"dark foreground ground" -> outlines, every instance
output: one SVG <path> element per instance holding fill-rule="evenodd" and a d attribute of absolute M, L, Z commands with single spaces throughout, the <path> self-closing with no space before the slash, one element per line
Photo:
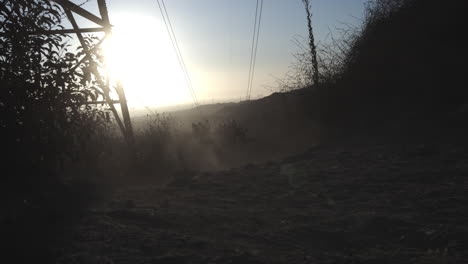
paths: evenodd
<path fill-rule="evenodd" d="M 303 154 L 281 161 L 248 166 L 215 173 L 181 174 L 165 187 L 144 184 L 119 188 L 103 202 L 89 209 L 77 223 L 66 230 L 66 236 L 54 247 L 60 263 L 259 263 L 465 263 L 468 256 L 468 155 L 465 148 L 454 144 L 420 145 L 385 145 L 369 147 L 317 147 Z"/>

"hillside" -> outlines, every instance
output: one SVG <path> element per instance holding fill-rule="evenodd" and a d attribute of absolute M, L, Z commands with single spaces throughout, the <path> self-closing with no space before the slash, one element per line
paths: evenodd
<path fill-rule="evenodd" d="M 135 129 L 142 139 L 163 137 L 161 144 L 171 150 L 166 155 L 171 156 L 175 152 L 181 152 L 185 159 L 192 159 L 191 164 L 186 166 L 205 170 L 222 169 L 243 165 L 247 163 L 263 162 L 282 158 L 303 151 L 320 142 L 320 128 L 315 121 L 310 119 L 310 107 L 308 103 L 311 93 L 311 89 L 300 89 L 286 93 L 276 93 L 260 99 L 235 103 L 228 103 L 204 105 L 191 109 L 162 113 L 158 116 L 151 115 L 132 119 Z M 152 124 L 162 130 L 167 131 L 166 135 L 158 132 L 145 133 Z M 236 128 L 245 132 L 245 138 L 241 139 L 231 134 L 236 132 Z M 193 125 L 201 125 L 205 130 L 201 136 L 195 131 Z"/>
<path fill-rule="evenodd" d="M 379 2 L 370 10 L 362 33 L 354 39 L 343 66 L 343 71 L 337 76 L 334 84 L 322 91 L 321 97 L 317 99 L 322 101 L 322 113 L 329 127 L 336 130 L 346 129 L 347 133 L 362 134 L 366 137 L 376 134 L 385 135 L 390 138 L 395 134 L 405 137 L 408 133 L 414 138 L 423 137 L 434 132 L 449 134 L 462 129 L 466 131 L 466 106 L 468 102 L 468 94 L 463 85 L 463 63 L 466 57 L 466 48 L 467 40 L 459 34 L 466 9 L 466 1 L 448 1 L 443 4 L 439 1 L 431 0 L 389 0 Z"/>
<path fill-rule="evenodd" d="M 438 0 L 377 0 L 367 13 L 362 31 L 348 40 L 349 49 L 344 53 L 346 57 L 338 72 L 334 73 L 333 77 L 325 80 L 318 86 L 314 86 L 283 93 L 275 93 L 262 99 L 243 102 L 200 106 L 196 109 L 177 111 L 170 113 L 189 129 L 192 122 L 207 120 L 218 123 L 234 119 L 249 129 L 255 137 L 263 137 L 270 133 L 274 140 L 299 137 L 305 144 L 337 140 L 382 141 L 439 140 L 456 137 L 461 139 L 468 128 L 467 121 L 468 92 L 464 87 L 464 65 L 467 42 L 460 32 L 467 3 L 460 1 L 451 1 L 443 5 Z M 136 123 L 143 124 L 140 119 Z"/>

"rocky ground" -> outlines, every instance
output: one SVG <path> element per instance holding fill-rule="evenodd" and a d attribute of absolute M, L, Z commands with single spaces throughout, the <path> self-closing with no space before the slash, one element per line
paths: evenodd
<path fill-rule="evenodd" d="M 239 263 L 465 263 L 468 254 L 468 154 L 464 147 L 453 145 L 397 145 L 393 144 L 368 147 L 316 147 L 300 155 L 283 160 L 261 164 L 250 164 L 240 168 L 210 173 L 182 173 L 175 176 L 171 183 L 164 186 L 147 184 L 134 185 L 118 188 L 105 200 L 89 209 L 77 223 L 67 228 L 66 235 L 56 246 L 57 263 Z"/>

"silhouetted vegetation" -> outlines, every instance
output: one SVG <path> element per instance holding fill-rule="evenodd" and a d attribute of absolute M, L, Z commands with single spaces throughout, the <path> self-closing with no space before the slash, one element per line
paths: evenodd
<path fill-rule="evenodd" d="M 108 117 L 104 109 L 84 105 L 91 98 L 96 98 L 100 90 L 89 76 L 77 74 L 73 69 L 80 55 L 69 50 L 66 36 L 54 35 L 41 35 L 37 33 L 60 27 L 62 14 L 58 6 L 52 2 L 46 0 L 30 1 L 1 1 L 0 43 L 0 139 L 2 143 L 1 180 L 2 228 L 6 227 L 18 241 L 12 239 L 8 244 L 15 249 L 28 248 L 27 245 L 37 243 L 37 252 L 28 257 L 32 257 L 36 254 L 48 254 L 39 250 L 41 243 L 36 239 L 45 239 L 48 235 L 36 236 L 37 232 L 53 227 L 65 210 L 73 208 L 73 200 L 78 201 L 77 193 L 67 194 L 64 172 L 66 163 L 80 159 L 92 159 L 88 150 L 90 140 L 107 121 Z M 21 232 L 30 233 L 28 241 L 22 241 Z M 82 69 L 85 73 L 90 64 L 83 64 Z M 41 219 L 47 223 L 41 227 L 36 226 L 36 222 L 44 223 Z"/>
<path fill-rule="evenodd" d="M 147 116 L 147 120 L 140 131 L 136 131 L 137 147 L 138 165 L 146 178 L 170 180 L 171 175 L 180 171 L 195 171 L 210 170 L 230 167 L 234 165 L 237 156 L 242 155 L 238 152 L 247 152 L 251 147 L 247 145 L 247 130 L 235 120 L 219 123 L 206 120 L 200 121 L 194 120 L 189 127 L 170 115 L 158 113 Z"/>
<path fill-rule="evenodd" d="M 331 44 L 319 49 L 320 72 L 322 85 L 319 90 L 310 94 L 313 116 L 320 114 L 327 136 L 339 135 L 344 136 L 354 133 L 385 133 L 397 130 L 403 125 L 407 129 L 399 135 L 422 134 L 431 133 L 444 126 L 453 131 L 464 126 L 463 110 L 468 98 L 467 90 L 462 87 L 462 63 L 465 57 L 464 47 L 467 42 L 460 35 L 463 13 L 465 4 L 460 1 L 455 1 L 441 5 L 439 1 L 397 0 L 377 0 L 368 2 L 362 29 L 350 28 L 342 31 L 343 36 L 337 38 L 331 37 Z M 305 69 L 312 67 L 312 59 L 308 54 L 309 50 L 304 49 L 304 53 L 298 54 L 299 61 L 296 67 L 300 76 L 306 74 Z"/>
<path fill-rule="evenodd" d="M 319 85 L 319 78 L 320 80 L 319 73 L 317 55 L 317 53 L 314 35 L 313 31 L 312 20 L 312 10 L 311 12 L 312 7 L 309 0 L 303 0 L 307 16 L 307 24 L 309 36 L 308 35 L 309 39 L 308 45 L 310 50 L 310 57 L 311 69 L 308 69 L 306 74 L 311 81 L 313 81 L 314 86 L 315 85 Z"/>
<path fill-rule="evenodd" d="M 3 209 L 0 218 L 8 249 L 20 261 L 40 256 L 52 260 L 54 255 L 44 248 L 54 240 L 65 219 L 72 219 L 96 193 L 96 181 L 107 185 L 148 182 L 169 186 L 167 190 L 152 193 L 161 205 L 159 209 L 141 207 L 132 200 L 125 200 L 123 209 L 106 212 L 105 217 L 127 217 L 136 221 L 156 222 L 155 214 L 170 207 L 170 195 L 183 206 L 197 192 L 203 204 L 212 193 L 227 198 L 215 208 L 220 213 L 238 200 L 247 208 L 252 205 L 254 215 L 273 204 L 271 215 L 255 218 L 254 224 L 241 222 L 251 219 L 234 210 L 241 228 L 262 226 L 257 219 L 270 224 L 270 229 L 262 235 L 275 237 L 279 222 L 282 232 L 291 233 L 299 227 L 309 232 L 306 225 L 315 219 L 304 215 L 298 206 L 314 201 L 316 208 L 334 208 L 345 197 L 359 206 L 371 194 L 359 192 L 362 185 L 373 190 L 381 182 L 361 185 L 362 175 L 357 173 L 346 179 L 336 172 L 350 170 L 362 172 L 372 164 L 383 164 L 370 169 L 382 174 L 397 161 L 405 164 L 403 154 L 419 162 L 419 155 L 432 155 L 442 169 L 445 164 L 433 148 L 419 147 L 415 156 L 407 151 L 393 150 L 388 157 L 381 157 L 382 149 L 343 151 L 338 148 L 328 153 L 317 150 L 276 163 L 269 162 L 261 168 L 251 165 L 230 173 L 236 177 L 225 178 L 207 172 L 200 179 L 201 171 L 214 171 L 272 159 L 278 159 L 321 142 L 356 136 L 368 139 L 381 135 L 398 140 L 404 136 L 424 140 L 424 133 L 431 136 L 466 131 L 468 92 L 462 84 L 465 44 L 460 26 L 465 10 L 463 2 L 454 0 L 441 6 L 437 0 L 375 0 L 369 2 L 362 28 L 345 30 L 327 46 L 316 47 L 313 39 L 310 3 L 305 1 L 310 36 L 305 46 L 295 39 L 303 50 L 288 80 L 282 82 L 282 92 L 259 100 L 225 105 L 214 109 L 208 117 L 202 115 L 185 119 L 167 114 L 148 115 L 142 126 L 136 126 L 134 153 L 130 153 L 127 143 L 116 131 L 106 106 L 88 106 L 88 102 L 102 97 L 102 88 L 89 72 L 94 65 L 83 63 L 78 74 L 75 70 L 83 49 L 73 50 L 67 36 L 36 34 L 60 27 L 62 15 L 60 8 L 48 0 L 0 1 L 0 136 L 3 154 L 0 171 L 2 176 L 0 189 Z M 335 233 L 315 231 L 302 242 L 325 234 L 330 241 L 349 240 L 345 246 L 354 247 L 363 232 L 380 220 L 370 215 L 362 222 L 348 206 L 341 206 L 350 220 L 328 215 L 330 221 L 340 229 L 347 220 L 357 239 L 334 237 Z M 411 181 L 400 184 L 398 175 L 389 173 L 398 180 L 387 180 L 386 185 L 404 189 L 412 198 Z M 393 228 L 400 226 L 401 220 L 383 217 L 383 222 Z M 181 218 L 191 214 L 174 210 L 160 219 L 176 216 Z M 276 219 L 279 210 L 286 215 L 290 209 L 295 213 L 289 218 Z M 457 158 L 464 157 L 461 149 L 451 153 L 448 148 L 442 150 Z M 353 188 L 348 193 L 338 193 L 344 182 Z M 381 210 L 378 206 L 369 203 L 364 206 L 370 210 Z M 328 190 L 319 183 L 327 181 L 334 189 Z M 427 235 L 417 231 L 415 237 L 424 240 Z M 355 162 L 358 158 L 354 153 L 361 155 L 366 164 Z M 365 243 L 373 244 L 375 238 L 369 235 Z M 317 209 L 315 213 L 327 215 L 328 210 Z M 404 232 L 414 232 L 409 223 Z M 374 257 L 381 257 L 380 252 L 369 252 Z M 85 40 L 90 43 L 96 41 L 91 35 Z M 96 61 L 102 59 L 98 52 L 93 55 Z M 328 173 L 326 180 L 315 176 Z M 415 166 L 406 164 L 406 168 L 416 170 Z M 433 201 L 426 195 L 423 201 Z M 298 221 L 297 227 L 288 222 Z"/>

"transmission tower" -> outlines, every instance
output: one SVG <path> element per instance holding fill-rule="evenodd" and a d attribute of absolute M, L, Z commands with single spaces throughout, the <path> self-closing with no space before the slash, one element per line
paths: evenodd
<path fill-rule="evenodd" d="M 112 27 L 110 23 L 106 2 L 105 0 L 97 0 L 100 16 L 95 15 L 78 5 L 68 0 L 50 0 L 60 5 L 73 28 L 69 29 L 61 29 L 29 33 L 34 34 L 52 35 L 57 34 L 76 34 L 79 41 L 84 52 L 84 57 L 71 69 L 75 71 L 82 65 L 87 62 L 91 65 L 91 74 L 94 75 L 95 79 L 102 88 L 104 96 L 102 101 L 96 101 L 85 103 L 91 105 L 107 104 L 112 112 L 117 123 L 123 135 L 129 144 L 133 145 L 134 141 L 133 131 L 132 127 L 126 98 L 124 90 L 120 83 L 116 84 L 115 91 L 119 100 L 113 100 L 110 95 L 111 91 L 111 86 L 109 80 L 109 76 L 104 77 L 101 72 L 105 72 L 97 62 L 92 58 L 92 53 L 99 48 L 106 38 L 112 34 Z M 98 33 L 99 31 L 105 34 L 92 48 L 88 45 L 82 33 Z M 98 27 L 85 28 L 81 28 L 75 20 L 75 15 L 78 15 L 98 25 Z M 120 103 L 123 122 L 114 105 Z"/>

